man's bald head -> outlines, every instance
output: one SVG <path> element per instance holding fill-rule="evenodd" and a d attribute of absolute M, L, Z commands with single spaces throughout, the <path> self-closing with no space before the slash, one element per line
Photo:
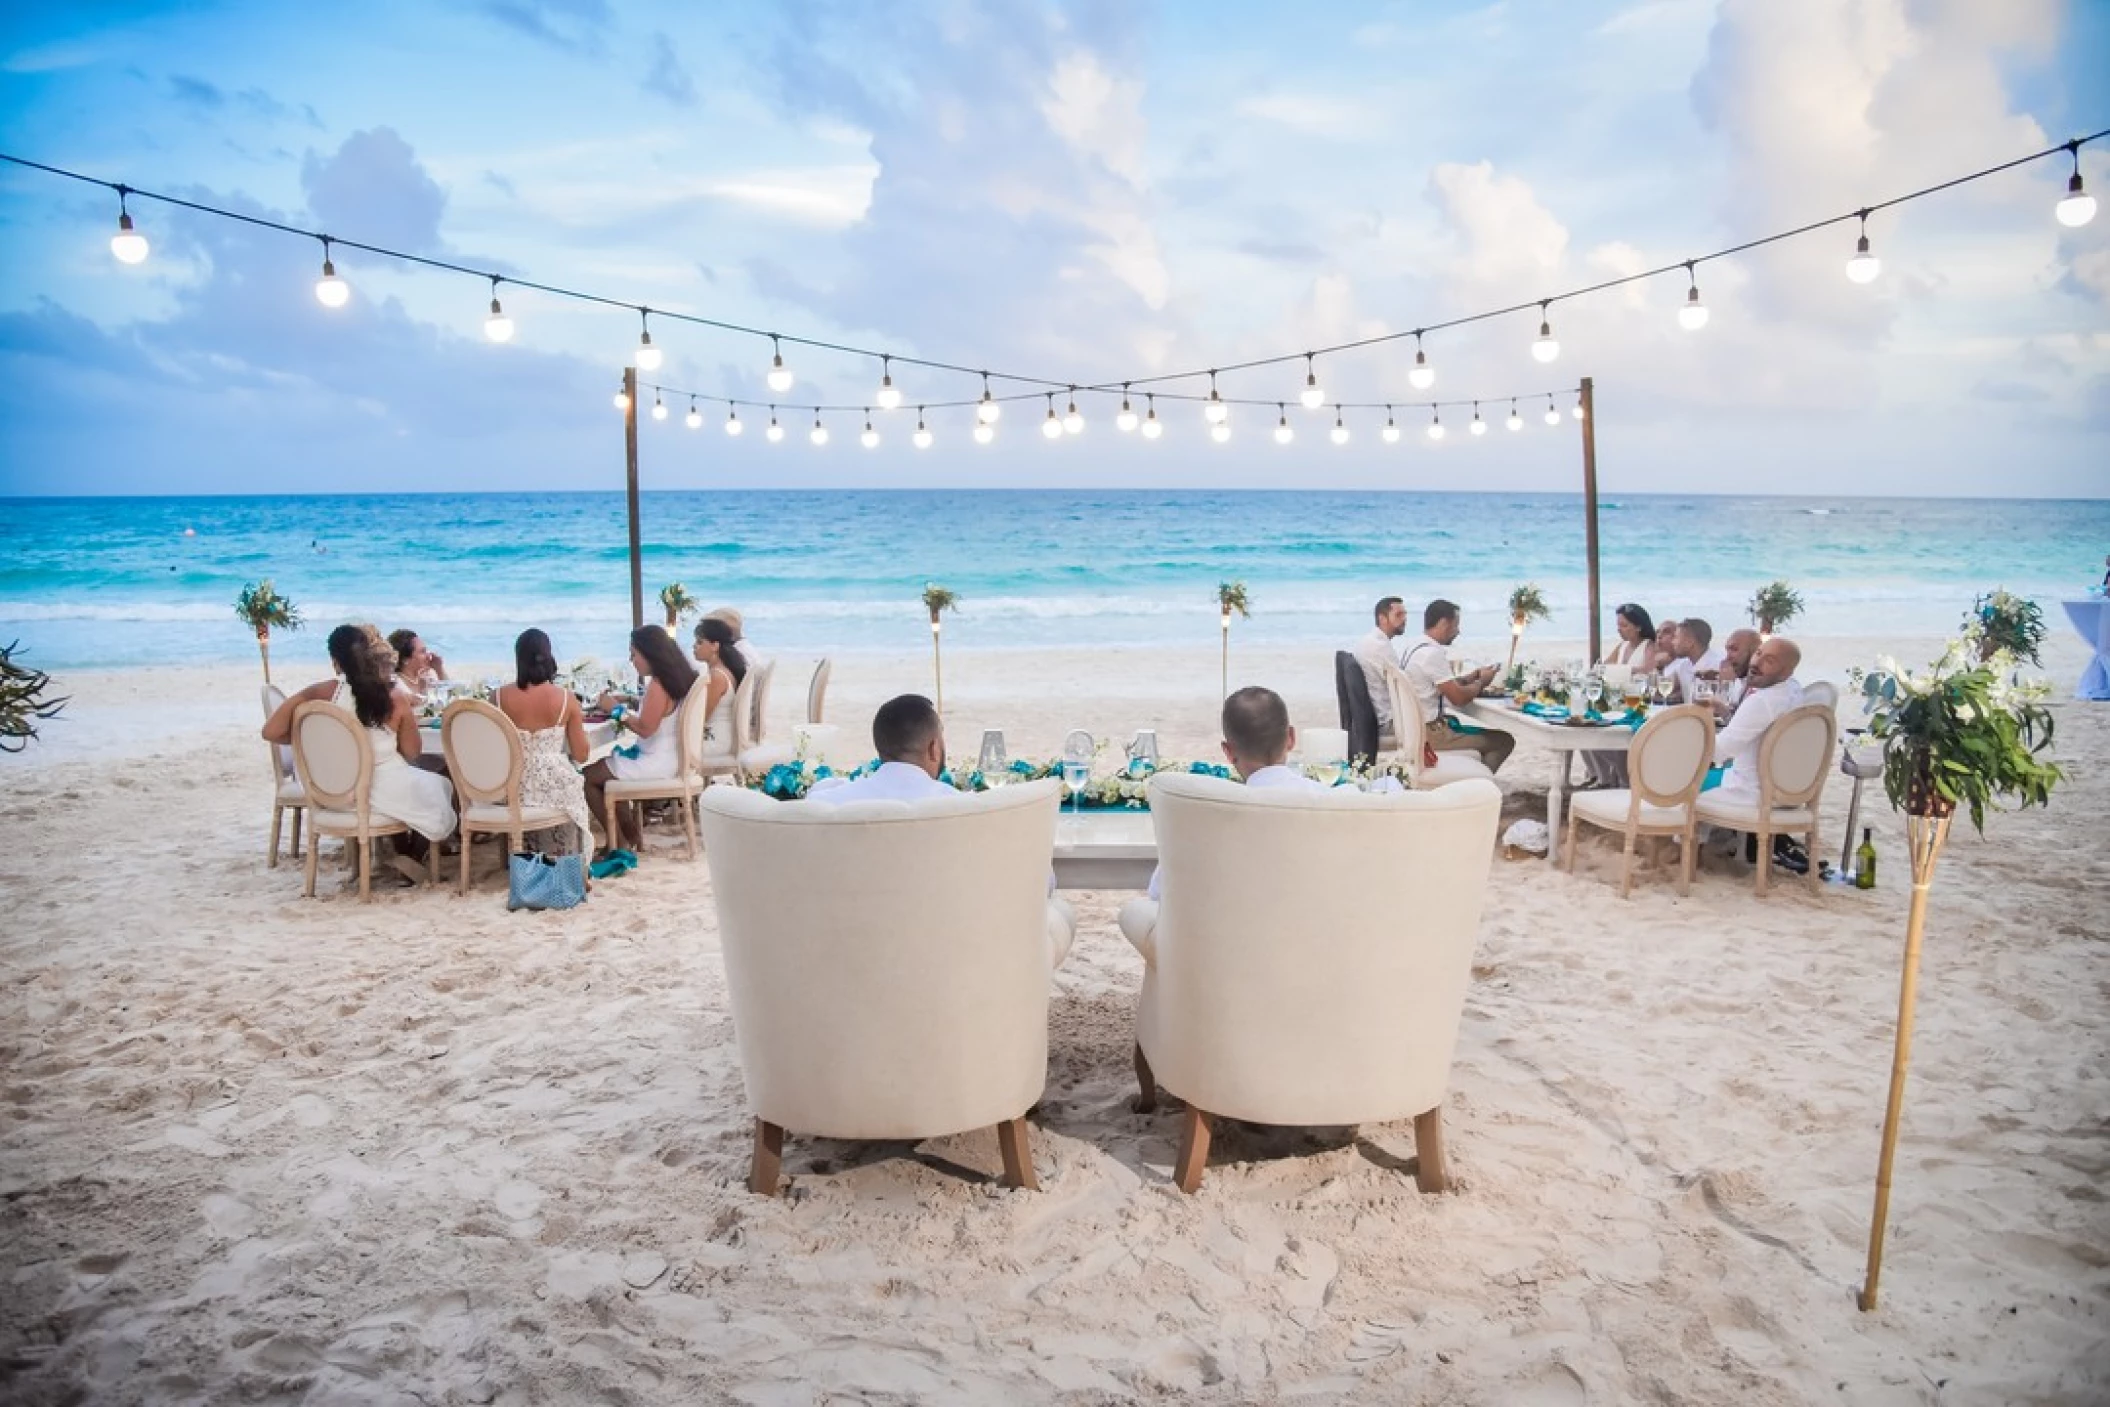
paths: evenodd
<path fill-rule="evenodd" d="M 1747 675 L 1752 658 L 1761 642 L 1757 632 L 1749 628 L 1737 628 L 1724 639 L 1724 671 L 1740 679 Z"/>
<path fill-rule="evenodd" d="M 1753 657 L 1748 677 L 1753 688 L 1765 688 L 1792 678 L 1801 661 L 1800 649 L 1790 640 L 1781 636 L 1775 636 L 1761 644 Z"/>

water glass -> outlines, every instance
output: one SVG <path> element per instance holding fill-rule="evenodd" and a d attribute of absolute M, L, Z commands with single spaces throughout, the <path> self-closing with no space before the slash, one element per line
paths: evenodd
<path fill-rule="evenodd" d="M 1717 681 L 1703 678 L 1695 680 L 1694 693 L 1694 702 L 1711 705 L 1717 694 Z"/>
<path fill-rule="evenodd" d="M 1089 777 L 1089 762 L 1065 758 L 1061 767 L 1063 781 L 1071 796 L 1071 811 L 1073 816 L 1079 815 L 1081 808 L 1081 797 Z"/>
<path fill-rule="evenodd" d="M 1000 786 L 1009 780 L 1007 752 L 1003 732 L 998 729 L 986 729 L 983 733 L 979 756 L 978 767 L 988 785 L 992 787 Z"/>

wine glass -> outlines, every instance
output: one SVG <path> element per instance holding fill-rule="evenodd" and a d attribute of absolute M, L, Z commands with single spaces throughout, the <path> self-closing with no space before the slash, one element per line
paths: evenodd
<path fill-rule="evenodd" d="M 1593 673 L 1584 676 L 1578 686 L 1579 694 L 1583 707 L 1575 712 L 1575 716 L 1580 717 L 1587 714 L 1603 696 L 1603 682 L 1600 676 Z"/>
<path fill-rule="evenodd" d="M 1084 730 L 1075 730 L 1069 734 L 1065 742 L 1061 770 L 1063 781 L 1071 796 L 1073 818 L 1080 813 L 1081 797 L 1087 783 L 1095 746 L 1092 736 Z"/>
<path fill-rule="evenodd" d="M 1004 785 L 1009 779 L 1008 760 L 1003 731 L 996 729 L 986 729 L 983 734 L 979 757 L 978 767 L 987 785 L 993 788 Z"/>
<path fill-rule="evenodd" d="M 1652 682 L 1654 695 L 1659 705 L 1667 705 L 1676 690 L 1676 679 L 1668 670 L 1655 674 Z"/>

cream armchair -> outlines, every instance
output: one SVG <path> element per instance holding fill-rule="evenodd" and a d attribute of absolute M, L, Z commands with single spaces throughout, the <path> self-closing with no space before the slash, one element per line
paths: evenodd
<path fill-rule="evenodd" d="M 700 803 L 735 1029 L 756 1134 L 750 1188 L 766 1195 L 776 1191 L 784 1130 L 849 1140 L 926 1138 L 996 1125 L 1007 1184 L 1037 1188 L 1024 1116 L 1046 1085 L 1049 974 L 1069 953 L 1071 929 L 1067 907 L 1046 894 L 1060 785 L 1051 779 L 984 794 L 824 805 L 777 801 L 740 788 L 710 788 Z"/>
<path fill-rule="evenodd" d="M 1189 1193 L 1201 1184 L 1213 1116 L 1279 1125 L 1356 1124 L 1414 1118 L 1422 1191 L 1445 1188 L 1440 1117 L 1482 909 L 1500 807 L 1500 789 L 1482 778 L 1420 793 L 1367 794 L 1354 790 L 1254 789 L 1210 777 L 1160 773 L 1149 784 L 1161 867 L 1161 900 L 1133 899 L 1120 912 L 1120 926 L 1146 961 L 1135 1034 L 1141 1110 L 1153 1108 L 1158 1082 L 1189 1105 L 1174 1181 Z"/>

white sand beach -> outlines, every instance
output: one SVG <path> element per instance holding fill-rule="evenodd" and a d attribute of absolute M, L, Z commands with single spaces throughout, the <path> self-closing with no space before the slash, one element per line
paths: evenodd
<path fill-rule="evenodd" d="M 361 906 L 327 866 L 320 900 L 302 900 L 298 865 L 264 868 L 268 810 L 253 666 L 63 677 L 73 703 L 28 755 L 0 760 L 6 984 L 0 1002 L 0 1399 L 15 1403 L 1043 1403 L 1162 1402 L 2054 1404 L 2110 1400 L 2110 705 L 2057 704 L 2058 757 L 2070 774 L 2049 808 L 1958 827 L 1934 888 L 1881 1308 L 1857 1311 L 1909 893 L 1900 819 L 1869 789 L 1883 884 L 1872 893 L 1787 882 L 1759 901 L 1742 866 L 1709 859 L 1688 899 L 1656 872 L 1620 901 L 1612 845 L 1599 837 L 1576 874 L 1496 858 L 1445 1118 L 1455 1192 L 1424 1197 L 1407 1174 L 1412 1126 L 1220 1132 L 1200 1195 L 1171 1186 L 1177 1113 L 1132 1114 L 1129 1050 L 1140 963 L 1113 925 L 1122 894 L 1081 895 L 1077 949 L 1054 981 L 1048 1090 L 1032 1121 L 1041 1192 L 998 1189 L 992 1132 L 904 1145 L 788 1140 L 782 1199 L 745 1190 L 750 1131 L 719 956 L 709 868 L 655 831 L 643 866 L 569 913 L 509 914 L 491 871 L 474 893 L 388 889 Z M 1066 729 L 1158 729 L 1166 757 L 1215 756 L 1216 651 L 948 655 L 945 698 L 955 754 L 1002 726 L 1015 757 L 1052 754 Z M 1331 726 L 1330 649 L 1248 653 L 1233 636 L 1232 680 L 1280 687 L 1299 723 Z M 885 696 L 929 684 L 928 660 L 838 656 L 829 715 L 856 730 Z M 1940 643 L 1814 640 L 1802 676 L 1836 678 L 1879 648 L 1930 659 Z M 1549 756 L 1524 745 L 1502 776 L 1506 818 L 1542 815 Z M 273 653 L 284 684 L 320 677 L 320 641 L 296 636 Z M 782 657 L 773 720 L 788 733 L 811 660 Z M 1850 780 L 1832 775 L 1823 853 L 1836 860 Z M 2063 701 L 2084 657 L 2061 635 L 2045 658 Z M 1559 659 L 1568 643 L 1530 638 L 1526 653 Z"/>

